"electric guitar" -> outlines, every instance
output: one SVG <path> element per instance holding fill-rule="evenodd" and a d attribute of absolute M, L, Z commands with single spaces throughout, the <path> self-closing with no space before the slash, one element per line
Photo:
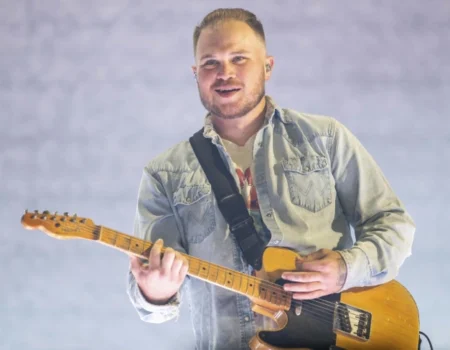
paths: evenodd
<path fill-rule="evenodd" d="M 417 349 L 419 340 L 419 320 L 417 307 L 410 293 L 396 280 L 374 287 L 354 288 L 344 292 L 310 300 L 299 301 L 292 298 L 291 293 L 283 290 L 281 275 L 284 271 L 292 271 L 296 269 L 295 261 L 297 256 L 296 252 L 283 248 L 267 247 L 263 255 L 263 278 L 252 276 L 213 264 L 188 255 L 184 255 L 189 264 L 188 274 L 193 277 L 246 296 L 253 302 L 253 311 L 272 319 L 277 326 L 275 330 L 261 330 L 250 340 L 249 347 L 254 350 L 308 349 L 371 349 L 376 350 Z M 25 212 L 21 220 L 23 226 L 28 229 L 38 229 L 58 239 L 78 238 L 96 241 L 130 254 L 147 259 L 153 243 L 136 238 L 96 224 L 92 220 L 68 215 L 51 214 L 47 211 L 41 212 Z"/>

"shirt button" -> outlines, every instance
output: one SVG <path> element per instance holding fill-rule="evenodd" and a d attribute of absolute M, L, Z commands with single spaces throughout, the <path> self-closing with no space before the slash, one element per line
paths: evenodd
<path fill-rule="evenodd" d="M 258 145 L 260 147 L 262 147 L 262 142 L 259 142 Z"/>
<path fill-rule="evenodd" d="M 274 240 L 273 243 L 277 245 L 280 243 L 280 240 Z"/>
<path fill-rule="evenodd" d="M 272 217 L 272 213 L 268 212 L 266 215 L 266 217 L 271 218 Z"/>
<path fill-rule="evenodd" d="M 244 319 L 247 323 L 250 319 L 248 316 L 245 316 Z"/>

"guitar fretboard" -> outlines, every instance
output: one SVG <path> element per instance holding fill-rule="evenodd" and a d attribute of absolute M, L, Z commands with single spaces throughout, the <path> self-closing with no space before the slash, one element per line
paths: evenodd
<path fill-rule="evenodd" d="M 189 264 L 188 274 L 191 276 L 246 296 L 255 301 L 260 303 L 287 310 L 290 308 L 291 298 L 289 294 L 284 291 L 282 287 L 274 283 L 252 276 L 239 272 L 181 253 L 187 260 Z M 98 241 L 112 247 L 127 253 L 131 253 L 144 259 L 147 259 L 153 243 L 101 226 L 96 226 L 95 234 Z M 163 254 L 166 248 L 162 248 Z"/>

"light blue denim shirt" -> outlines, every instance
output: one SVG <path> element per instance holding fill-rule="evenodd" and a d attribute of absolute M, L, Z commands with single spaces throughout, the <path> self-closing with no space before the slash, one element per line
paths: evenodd
<path fill-rule="evenodd" d="M 401 265 L 410 254 L 415 228 L 414 223 L 389 185 L 377 164 L 356 138 L 340 123 L 329 117 L 301 113 L 276 106 L 271 98 L 267 97 L 267 123 L 256 134 L 253 151 L 253 176 L 263 222 L 270 232 L 268 245 L 293 248 L 303 255 L 324 248 L 339 250 L 345 261 L 348 271 L 344 289 L 381 284 L 395 278 Z M 210 185 L 188 141 L 176 145 L 152 161 L 145 167 L 140 185 L 134 235 L 151 242 L 163 237 L 165 245 L 207 261 L 249 274 L 251 269 L 244 261 L 236 242 L 219 210 Z M 245 297 L 193 278 L 187 279 L 180 292 L 169 304 L 161 306 L 152 305 L 145 300 L 130 272 L 128 291 L 131 300 L 143 321 L 154 323 L 163 322 L 178 316 L 180 301 L 189 301 L 197 349 L 248 349 L 248 342 L 255 333 L 255 322 L 249 299 Z M 237 180 L 230 158 L 207 116 L 205 120 L 205 137 L 210 137 Z"/>

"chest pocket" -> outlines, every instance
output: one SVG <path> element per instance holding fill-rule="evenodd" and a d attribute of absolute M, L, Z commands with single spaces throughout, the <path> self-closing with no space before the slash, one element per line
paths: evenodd
<path fill-rule="evenodd" d="M 330 180 L 330 175 L 328 163 L 326 157 L 316 156 L 283 159 L 281 163 L 288 184 L 290 196 L 293 203 L 306 209 L 312 212 L 317 212 L 332 203 Z"/>
<path fill-rule="evenodd" d="M 180 187 L 175 192 L 173 196 L 173 202 L 181 220 L 186 236 L 187 243 L 201 243 L 214 229 L 216 225 L 214 208 L 211 202 L 211 186 L 206 184 L 204 185 L 196 185 Z"/>

